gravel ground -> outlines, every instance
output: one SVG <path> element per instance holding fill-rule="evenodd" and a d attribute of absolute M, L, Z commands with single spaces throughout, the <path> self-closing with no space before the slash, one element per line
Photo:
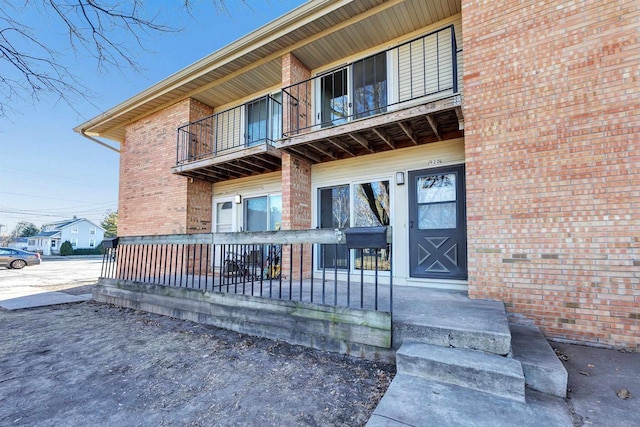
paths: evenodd
<path fill-rule="evenodd" d="M 0 310 L 0 425 L 59 426 L 95 425 L 106 426 L 209 426 L 256 425 L 267 426 L 364 425 L 388 386 L 395 372 L 393 366 L 310 349 L 281 342 L 247 336 L 212 327 L 128 309 L 90 302 L 9 312 Z"/>

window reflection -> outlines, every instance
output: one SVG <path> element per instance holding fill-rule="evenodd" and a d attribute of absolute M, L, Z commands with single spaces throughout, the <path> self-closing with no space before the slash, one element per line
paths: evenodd
<path fill-rule="evenodd" d="M 418 178 L 416 189 L 417 194 L 418 212 L 418 228 L 422 230 L 431 229 L 449 229 L 457 227 L 456 184 L 456 173 L 450 173 L 448 174 L 433 175 Z"/>
<path fill-rule="evenodd" d="M 361 227 L 382 226 L 386 226 L 390 225 L 390 205 L 389 182 L 388 180 L 357 184 L 354 187 L 354 226 Z M 372 250 L 356 250 L 355 261 L 355 269 L 375 270 L 377 265 L 377 270 L 390 270 L 390 253 L 388 249 Z"/>

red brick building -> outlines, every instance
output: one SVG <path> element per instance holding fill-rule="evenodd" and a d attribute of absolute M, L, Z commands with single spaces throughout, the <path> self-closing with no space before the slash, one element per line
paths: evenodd
<path fill-rule="evenodd" d="M 119 234 L 124 236 L 383 225 L 392 225 L 394 245 L 394 284 L 468 290 L 469 297 L 503 300 L 512 314 L 533 320 L 550 337 L 607 346 L 640 348 L 640 5 L 635 1 L 517 2 L 513 1 L 313 0 L 76 128 L 82 134 L 115 140 L 121 144 Z M 335 252 L 329 262 L 339 265 L 343 255 Z"/>

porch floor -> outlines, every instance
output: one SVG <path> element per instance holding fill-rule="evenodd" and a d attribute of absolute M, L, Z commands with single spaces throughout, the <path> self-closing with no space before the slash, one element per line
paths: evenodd
<path fill-rule="evenodd" d="M 509 326 L 503 302 L 469 299 L 466 292 L 394 285 L 392 292 L 388 283 L 388 276 L 381 275 L 379 284 L 342 281 L 327 277 L 301 280 L 277 279 L 250 280 L 245 278 L 225 277 L 204 278 L 197 276 L 190 276 L 181 287 L 283 300 L 290 300 L 360 309 L 392 312 L 393 348 L 398 348 L 407 336 L 412 340 L 447 346 L 471 348 L 505 356 L 510 352 L 510 338 Z M 391 293 L 393 302 L 390 306 Z"/>

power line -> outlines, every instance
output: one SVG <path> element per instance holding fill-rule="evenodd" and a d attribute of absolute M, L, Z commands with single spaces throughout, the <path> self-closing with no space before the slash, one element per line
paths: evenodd
<path fill-rule="evenodd" d="M 38 172 L 25 169 L 16 168 L 7 166 L 0 166 L 0 168 L 5 169 L 21 172 L 32 174 L 38 176 L 53 178 L 77 183 L 78 182 L 77 178 L 71 178 L 50 174 L 45 174 Z M 114 186 L 109 184 L 90 181 L 83 180 L 82 181 L 83 184 L 91 184 L 101 186 L 110 187 Z"/>
<path fill-rule="evenodd" d="M 74 206 L 70 206 L 58 208 L 34 209 L 26 209 L 16 208 L 8 206 L 4 206 L 0 205 L 0 209 L 10 210 L 17 212 L 48 213 L 54 213 L 58 211 L 68 211 L 81 209 L 85 209 L 88 211 L 94 211 L 103 210 L 108 207 L 116 205 L 116 202 L 104 202 L 102 203 L 97 203 L 86 205 Z M 87 208 L 94 208 L 92 209 L 86 209 Z"/>
<path fill-rule="evenodd" d="M 61 201 L 67 201 L 83 203 L 84 201 L 86 204 L 86 200 L 64 199 L 60 198 L 50 197 L 39 195 L 20 193 L 6 192 L 0 191 L 0 194 L 6 194 L 25 197 L 29 197 L 41 199 L 47 199 Z M 113 202 L 114 204 L 117 202 Z"/>

